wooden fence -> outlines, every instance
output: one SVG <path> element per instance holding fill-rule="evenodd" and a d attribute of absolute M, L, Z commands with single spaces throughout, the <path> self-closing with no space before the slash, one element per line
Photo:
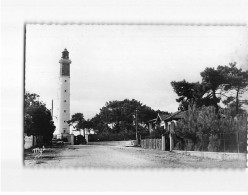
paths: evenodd
<path fill-rule="evenodd" d="M 141 142 L 141 146 L 142 148 L 151 149 L 157 149 L 161 150 L 162 148 L 162 139 L 157 139 L 153 138 L 155 139 L 142 139 Z"/>

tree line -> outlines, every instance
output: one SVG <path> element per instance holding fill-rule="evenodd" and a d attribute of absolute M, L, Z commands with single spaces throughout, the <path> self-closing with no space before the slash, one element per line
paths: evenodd
<path fill-rule="evenodd" d="M 125 99 L 120 101 L 120 100 L 109 101 L 101 108 L 99 113 L 89 120 L 85 120 L 82 113 L 75 113 L 72 117 L 68 124 L 74 124 L 75 130 L 80 131 L 83 129 L 93 129 L 95 133 L 94 135 L 90 135 L 90 141 L 104 141 L 121 140 L 136 139 L 135 136 L 136 134 L 135 123 L 137 120 L 137 128 L 139 135 L 148 135 L 149 133 L 147 128 L 145 128 L 145 122 L 151 119 L 156 118 L 158 113 L 169 113 L 158 110 L 154 110 L 150 107 L 145 105 L 139 101 L 134 99 L 130 100 L 129 99 Z M 136 116 L 135 110 L 137 110 L 137 114 Z"/>
<path fill-rule="evenodd" d="M 173 134 L 176 149 L 185 150 L 199 150 L 203 151 L 230 152 L 245 152 L 247 144 L 247 112 L 242 107 L 243 105 L 247 105 L 247 100 L 241 98 L 244 93 L 248 91 L 248 71 L 244 71 L 240 68 L 237 68 L 236 63 L 231 63 L 227 66 L 219 66 L 216 68 L 207 68 L 202 72 L 200 74 L 202 78 L 202 82 L 188 82 L 184 80 L 180 81 L 172 81 L 171 84 L 178 97 L 176 100 L 179 104 L 179 110 L 185 111 L 184 114 L 184 118 L 178 121 Z"/>
<path fill-rule="evenodd" d="M 172 81 L 171 84 L 174 91 L 178 96 L 177 102 L 179 102 L 179 110 L 187 110 L 190 103 L 194 104 L 198 107 L 207 106 L 214 106 L 217 114 L 220 107 L 219 103 L 221 102 L 232 109 L 234 115 L 244 112 L 241 105 L 248 104 L 247 100 L 241 100 L 241 95 L 248 90 L 248 71 L 244 71 L 240 68 L 237 68 L 235 61 L 227 66 L 219 65 L 216 69 L 207 67 L 204 71 L 200 73 L 202 80 L 201 82 L 187 82 L 186 80 L 178 81 Z"/>

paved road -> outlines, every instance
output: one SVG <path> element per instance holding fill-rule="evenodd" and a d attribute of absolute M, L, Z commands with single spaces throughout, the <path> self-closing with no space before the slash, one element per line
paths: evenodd
<path fill-rule="evenodd" d="M 26 154 L 24 162 L 26 166 L 37 167 L 74 167 L 97 168 L 173 168 L 240 168 L 245 168 L 247 162 L 243 161 L 220 161 L 216 160 L 204 159 L 197 157 L 192 157 L 179 154 L 172 153 L 165 151 L 138 148 L 136 147 L 110 146 L 92 145 L 82 145 L 78 146 L 69 146 L 62 148 L 48 148 L 40 159 L 34 160 L 32 153 Z"/>

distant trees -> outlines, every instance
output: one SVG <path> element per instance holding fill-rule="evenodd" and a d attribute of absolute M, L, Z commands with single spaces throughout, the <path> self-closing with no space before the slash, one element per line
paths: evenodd
<path fill-rule="evenodd" d="M 55 130 L 54 122 L 53 121 L 50 110 L 47 109 L 45 103 L 38 101 L 39 95 L 32 93 L 26 92 L 24 95 L 24 132 L 28 135 L 43 136 L 43 140 L 45 143 L 49 143 L 53 137 L 53 133 Z"/>
<path fill-rule="evenodd" d="M 91 129 L 93 128 L 93 124 L 91 120 L 85 120 L 83 113 L 76 113 L 72 115 L 71 120 L 67 121 L 67 123 L 71 126 L 73 126 L 74 130 L 79 132 L 79 135 L 76 136 L 76 139 L 75 144 L 85 144 L 86 142 L 85 136 L 86 134 L 86 129 L 90 130 Z M 81 131 L 83 130 L 83 135 L 81 135 Z"/>
<path fill-rule="evenodd" d="M 71 120 L 67 121 L 67 122 L 70 126 L 72 125 L 75 129 L 76 132 L 77 130 L 80 134 L 81 136 L 81 129 L 82 131 L 84 127 L 84 123 L 85 121 L 83 113 L 76 113 L 72 115 Z"/>
<path fill-rule="evenodd" d="M 148 130 L 145 127 L 145 122 L 153 118 L 156 118 L 158 112 L 162 111 L 155 111 L 149 107 L 134 99 L 130 100 L 126 99 L 118 102 L 118 100 L 106 102 L 105 106 L 100 109 L 100 113 L 91 119 L 93 129 L 98 133 L 98 137 L 104 140 L 118 140 L 131 139 L 135 139 L 135 131 L 136 133 L 135 126 L 135 111 L 137 108 L 137 112 L 138 130 L 139 134 L 145 135 L 148 134 Z"/>
<path fill-rule="evenodd" d="M 92 121 L 88 119 L 89 120 L 85 120 L 83 124 L 83 126 L 85 129 L 89 129 L 88 130 L 93 128 L 93 122 Z"/>
<path fill-rule="evenodd" d="M 180 103 L 178 108 L 181 110 L 187 110 L 190 103 L 194 103 L 197 107 L 206 106 L 214 106 L 217 114 L 220 106 L 219 104 L 222 100 L 222 102 L 230 107 L 235 104 L 235 114 L 240 113 L 241 109 L 241 104 L 247 103 L 247 101 L 241 101 L 240 97 L 244 92 L 248 90 L 248 71 L 241 71 L 243 70 L 236 67 L 236 63 L 230 63 L 229 66 L 218 66 L 217 69 L 213 68 L 207 68 L 202 72 L 200 74 L 202 78 L 202 82 L 190 83 L 184 80 L 182 81 L 172 81 L 171 84 L 174 90 L 179 97 L 176 101 Z"/>

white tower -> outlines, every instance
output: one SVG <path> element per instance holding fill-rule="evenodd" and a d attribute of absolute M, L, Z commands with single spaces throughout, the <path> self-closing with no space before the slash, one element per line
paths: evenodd
<path fill-rule="evenodd" d="M 63 138 L 68 137 L 70 133 L 70 129 L 68 124 L 67 121 L 70 120 L 70 67 L 71 61 L 69 58 L 69 53 L 66 48 L 62 53 L 62 57 L 59 62 L 60 63 L 60 67 L 59 86 L 59 107 L 58 120 L 58 124 L 59 138 Z"/>

